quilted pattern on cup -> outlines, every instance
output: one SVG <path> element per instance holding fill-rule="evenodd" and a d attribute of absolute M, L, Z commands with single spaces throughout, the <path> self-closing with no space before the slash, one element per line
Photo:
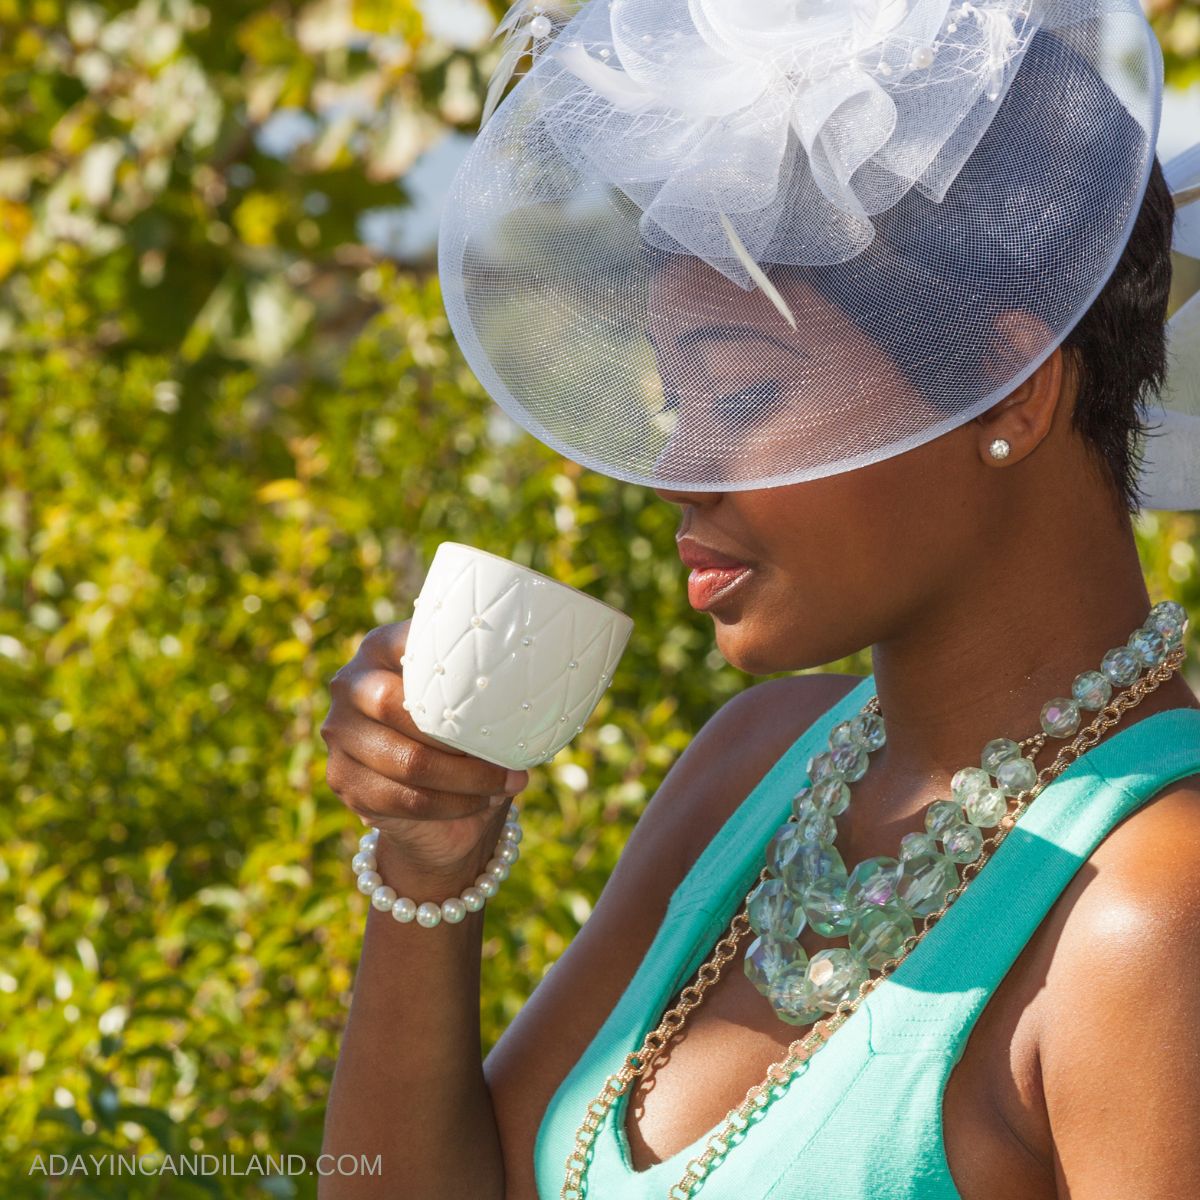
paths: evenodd
<path fill-rule="evenodd" d="M 520 769 L 547 761 L 579 732 L 608 686 L 632 631 L 632 619 L 573 588 L 525 572 L 500 557 L 472 553 L 455 543 L 443 543 L 438 549 L 414 611 L 405 653 L 405 695 L 415 724 L 430 735 L 485 759 Z"/>

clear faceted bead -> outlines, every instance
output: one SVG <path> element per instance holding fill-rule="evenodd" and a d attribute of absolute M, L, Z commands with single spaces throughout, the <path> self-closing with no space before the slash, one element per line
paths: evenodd
<path fill-rule="evenodd" d="M 933 848 L 925 853 L 911 857 L 903 862 L 901 878 L 897 890 L 897 901 L 906 911 L 915 916 L 923 916 L 940 908 L 947 891 L 958 883 L 958 873 L 954 861 Z"/>
<path fill-rule="evenodd" d="M 877 856 L 861 861 L 850 874 L 847 883 L 847 898 L 852 908 L 857 909 L 869 906 L 881 907 L 894 901 L 902 867 L 900 861 L 889 856 Z"/>
<path fill-rule="evenodd" d="M 867 751 L 873 751 L 882 747 L 886 740 L 883 718 L 874 712 L 858 713 L 850 723 L 857 740 Z"/>
<path fill-rule="evenodd" d="M 1144 623 L 1145 627 L 1153 629 L 1162 635 L 1168 647 L 1173 648 L 1181 643 L 1188 621 L 1186 610 L 1177 602 L 1166 600 L 1154 605 Z"/>
<path fill-rule="evenodd" d="M 1080 709 L 1078 703 L 1073 699 L 1058 697 L 1044 703 L 1040 713 L 1041 727 L 1046 734 L 1056 737 L 1066 737 L 1078 731 L 1080 721 Z"/>
<path fill-rule="evenodd" d="M 747 908 L 747 915 L 751 927 L 757 935 L 768 935 L 782 939 L 796 939 L 806 923 L 805 913 L 796 897 L 790 893 L 782 881 L 778 879 L 768 879 L 759 883 L 750 896 Z"/>
<path fill-rule="evenodd" d="M 997 783 L 1009 796 L 1014 796 L 1021 792 L 1033 787 L 1037 780 L 1037 768 L 1031 759 L 1021 756 L 1001 763 L 996 775 Z"/>
<path fill-rule="evenodd" d="M 1112 683 L 1122 687 L 1133 683 L 1140 673 L 1142 665 L 1138 657 L 1128 646 L 1111 649 L 1105 654 L 1101 664 L 1101 671 Z"/>
<path fill-rule="evenodd" d="M 788 865 L 792 861 L 803 845 L 803 841 L 794 822 L 786 822 L 778 828 L 766 847 L 765 855 L 766 863 L 772 874 L 781 879 Z"/>
<path fill-rule="evenodd" d="M 836 769 L 833 764 L 831 752 L 826 751 L 813 756 L 809 760 L 807 766 L 807 773 L 811 782 L 815 783 L 833 773 Z"/>
<path fill-rule="evenodd" d="M 920 854 L 933 853 L 936 849 L 935 839 L 928 832 L 912 832 L 903 836 L 900 843 L 899 858 L 902 863 Z"/>
<path fill-rule="evenodd" d="M 864 911 L 857 915 L 848 935 L 850 947 L 863 958 L 870 967 L 879 970 L 886 961 L 897 957 L 902 953 L 904 940 L 916 933 L 911 917 L 898 906 L 894 906 Z"/>
<path fill-rule="evenodd" d="M 812 801 L 817 807 L 826 811 L 832 816 L 836 817 L 845 811 L 850 802 L 850 788 L 842 777 L 831 776 L 815 784 L 811 790 Z"/>
<path fill-rule="evenodd" d="M 868 769 L 869 759 L 867 751 L 858 745 L 848 745 L 839 747 L 832 752 L 833 765 L 840 775 L 848 782 L 854 782 L 862 778 Z"/>
<path fill-rule="evenodd" d="M 837 723 L 830 729 L 828 737 L 828 744 L 831 751 L 841 746 L 856 745 L 858 741 L 853 737 L 851 723 L 848 719 Z"/>
<path fill-rule="evenodd" d="M 1112 682 L 1100 671 L 1088 670 L 1077 675 L 1072 686 L 1072 695 L 1081 709 L 1098 710 L 1106 704 L 1112 695 Z"/>
<path fill-rule="evenodd" d="M 791 967 L 798 966 L 802 969 L 807 965 L 807 955 L 797 943 L 761 935 L 748 946 L 744 960 L 744 970 L 747 977 L 759 992 L 766 995 L 781 972 Z"/>
<path fill-rule="evenodd" d="M 812 986 L 812 995 L 815 1003 L 822 1011 L 833 1012 L 841 1001 L 853 999 L 857 995 L 860 984 L 868 978 L 870 973 L 867 963 L 855 951 L 845 948 L 833 948 L 820 951 L 812 957 L 808 965 L 808 978 Z"/>
<path fill-rule="evenodd" d="M 846 879 L 832 875 L 817 879 L 806 888 L 804 895 L 804 908 L 810 927 L 823 937 L 838 937 L 847 933 L 852 922 L 852 916 L 846 896 Z"/>
<path fill-rule="evenodd" d="M 796 824 L 801 836 L 806 842 L 830 845 L 835 841 L 837 832 L 835 820 L 828 812 L 813 808 L 798 815 Z"/>
<path fill-rule="evenodd" d="M 935 838 L 941 838 L 946 829 L 961 823 L 964 819 L 962 807 L 957 801 L 934 801 L 926 811 L 925 820 L 926 831 Z"/>
<path fill-rule="evenodd" d="M 983 835 L 979 828 L 974 825 L 964 823 L 948 830 L 942 840 L 945 855 L 956 862 L 965 863 L 978 858 L 982 849 Z"/>
<path fill-rule="evenodd" d="M 951 794 L 963 806 L 969 797 L 983 790 L 991 787 L 991 779 L 988 771 L 975 767 L 965 767 L 956 772 L 951 781 Z"/>
<path fill-rule="evenodd" d="M 1130 635 L 1127 645 L 1137 656 L 1143 666 L 1156 666 L 1166 658 L 1167 644 L 1161 633 L 1143 626 Z"/>
<path fill-rule="evenodd" d="M 1009 738 L 998 738 L 990 741 L 985 745 L 981 755 L 981 768 L 990 774 L 995 775 L 1000 763 L 1021 753 L 1020 745 L 1015 741 Z"/>
<path fill-rule="evenodd" d="M 990 828 L 997 825 L 1007 812 L 1008 806 L 1008 799 L 1002 789 L 997 787 L 990 787 L 971 796 L 964 804 L 964 811 L 968 822 L 981 828 Z"/>
<path fill-rule="evenodd" d="M 798 896 L 803 896 L 807 888 L 816 880 L 827 877 L 845 880 L 848 873 L 840 853 L 831 845 L 808 842 L 801 843 L 798 851 L 785 867 L 781 877 L 790 890 Z"/>
<path fill-rule="evenodd" d="M 787 1023 L 795 1025 L 807 1024 L 821 1017 L 824 1011 L 815 1004 L 812 985 L 805 969 L 792 967 L 780 972 L 766 994 L 777 1016 Z"/>
<path fill-rule="evenodd" d="M 812 798 L 814 790 L 812 786 L 805 785 L 798 791 L 794 795 L 792 801 L 792 812 L 797 818 L 811 806 Z"/>

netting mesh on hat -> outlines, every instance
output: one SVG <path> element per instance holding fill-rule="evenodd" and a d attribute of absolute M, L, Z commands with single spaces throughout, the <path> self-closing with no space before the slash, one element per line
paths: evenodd
<path fill-rule="evenodd" d="M 1156 45 L 1135 0 L 1110 3 L 952 5 L 921 0 L 719 4 L 712 0 L 592 0 L 564 25 L 482 131 L 454 180 L 439 234 L 439 266 L 447 312 L 463 353 L 491 396 L 528 431 L 569 458 L 610 476 L 652 486 L 725 491 L 798 482 L 873 463 L 928 441 L 989 408 L 1039 365 L 1085 311 L 1116 265 L 1142 198 L 1156 137 L 1161 69 Z"/>

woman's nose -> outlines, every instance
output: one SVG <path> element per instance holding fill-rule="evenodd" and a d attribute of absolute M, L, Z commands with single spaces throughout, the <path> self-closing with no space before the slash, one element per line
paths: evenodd
<path fill-rule="evenodd" d="M 663 489 L 653 489 L 665 498 L 684 496 L 690 498 L 714 495 L 707 492 L 694 492 L 687 490 L 698 484 L 719 484 L 721 480 L 720 458 L 714 447 L 711 436 L 706 436 L 703 423 L 693 420 L 678 419 L 666 444 L 654 460 L 654 473 L 667 484 Z M 673 485 L 677 482 L 678 491 Z"/>

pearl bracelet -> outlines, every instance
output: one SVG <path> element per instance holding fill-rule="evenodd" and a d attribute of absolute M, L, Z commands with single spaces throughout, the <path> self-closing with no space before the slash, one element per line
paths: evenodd
<path fill-rule="evenodd" d="M 373 908 L 390 913 L 397 922 L 408 923 L 415 921 L 423 927 L 432 928 L 444 921 L 453 924 L 461 922 L 468 912 L 476 912 L 483 908 L 486 900 L 494 896 L 520 855 L 518 846 L 523 837 L 518 808 L 515 802 L 511 806 L 494 854 L 472 887 L 465 889 L 461 896 L 449 898 L 439 903 L 431 901 L 418 904 L 409 897 L 399 897 L 394 889 L 383 883 L 377 868 L 376 851 L 380 834 L 378 827 L 373 827 L 359 839 L 359 851 L 354 855 L 351 865 L 357 877 L 357 889 L 369 897 Z"/>

